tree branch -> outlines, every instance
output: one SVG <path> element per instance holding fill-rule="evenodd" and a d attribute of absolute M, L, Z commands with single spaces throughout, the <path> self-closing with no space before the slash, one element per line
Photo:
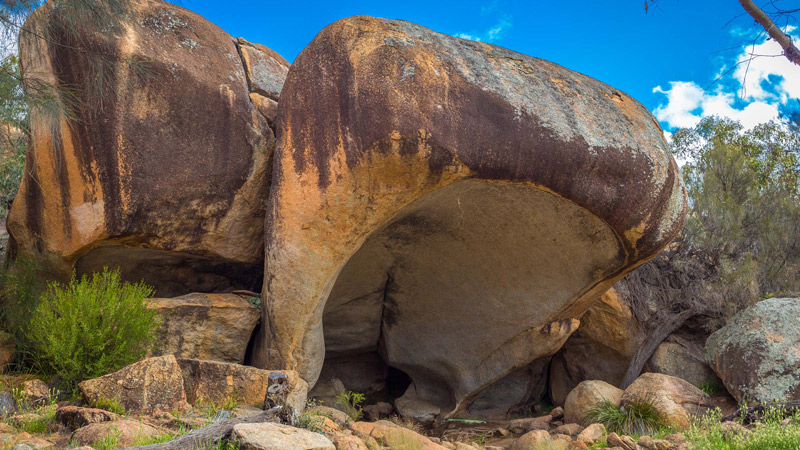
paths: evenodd
<path fill-rule="evenodd" d="M 784 52 L 784 56 L 791 62 L 800 66 L 800 51 L 793 43 L 790 37 L 781 30 L 765 12 L 755 5 L 754 0 L 739 0 L 746 12 L 756 20 L 767 32 L 782 48 Z"/>

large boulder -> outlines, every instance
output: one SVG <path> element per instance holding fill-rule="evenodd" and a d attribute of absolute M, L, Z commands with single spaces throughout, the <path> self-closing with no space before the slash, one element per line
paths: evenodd
<path fill-rule="evenodd" d="M 122 448 L 137 445 L 138 442 L 145 442 L 165 433 L 145 423 L 128 419 L 109 422 L 92 423 L 77 430 L 73 433 L 71 440 L 74 445 L 90 445 L 95 444 L 99 446 L 105 444 L 114 443 L 114 448 Z"/>
<path fill-rule="evenodd" d="M 112 401 L 120 405 L 129 413 L 150 413 L 158 409 L 169 411 L 184 411 L 189 409 L 181 369 L 173 354 L 159 357 L 149 358 L 130 365 L 116 372 L 97 378 L 81 382 L 78 387 L 86 402 L 90 405 L 95 405 L 102 401 Z"/>
<path fill-rule="evenodd" d="M 580 383 L 567 395 L 564 408 L 564 421 L 567 423 L 576 423 L 586 426 L 592 423 L 589 416 L 591 411 L 607 402 L 614 407 L 619 407 L 621 403 L 624 392 L 620 389 L 605 382 L 600 380 L 588 380 Z"/>
<path fill-rule="evenodd" d="M 233 426 L 231 435 L 237 446 L 243 450 L 335 450 L 333 443 L 324 435 L 303 429 L 275 423 L 250 423 L 248 424 L 238 424 Z"/>
<path fill-rule="evenodd" d="M 619 386 L 637 349 L 643 345 L 645 335 L 632 312 L 625 283 L 621 281 L 601 296 L 580 318 L 581 325 L 569 338 L 559 352 L 554 355 L 550 367 L 549 397 L 555 405 L 563 405 L 568 394 L 581 382 L 587 380 L 601 380 L 615 386 Z"/>
<path fill-rule="evenodd" d="M 327 352 L 338 356 L 379 349 L 387 364 L 407 374 L 413 382 L 405 395 L 438 406 L 445 416 L 454 414 L 490 384 L 541 357 L 555 353 L 579 324 L 578 317 L 619 278 L 658 252 L 682 227 L 686 204 L 680 176 L 658 124 L 644 106 L 618 90 L 560 66 L 491 45 L 440 34 L 411 23 L 360 16 L 341 20 L 323 29 L 291 66 L 281 96 L 276 155 L 266 221 L 266 261 L 262 337 L 255 342 L 254 361 L 258 366 L 294 368 L 313 385 L 321 371 Z"/>
<path fill-rule="evenodd" d="M 776 400 L 783 401 L 800 400 L 800 298 L 774 298 L 759 302 L 732 317 L 724 327 L 714 333 L 707 339 L 705 347 L 705 358 L 737 401 L 764 403 Z"/>
<path fill-rule="evenodd" d="M 715 406 L 709 396 L 687 381 L 664 374 L 646 373 L 640 376 L 629 386 L 625 389 L 621 402 L 621 406 L 634 401 L 646 401 L 651 403 L 661 415 L 665 425 L 681 430 L 689 428 L 691 416 L 700 417 Z"/>
<path fill-rule="evenodd" d="M 254 329 L 260 317 L 259 310 L 241 296 L 230 294 L 208 294 L 195 293 L 173 298 L 154 298 L 149 300 L 148 307 L 158 312 L 161 319 L 161 327 L 152 354 L 156 356 L 172 354 L 179 358 L 211 360 L 235 363 L 242 363 Z"/>
<path fill-rule="evenodd" d="M 22 33 L 20 55 L 25 83 L 52 82 L 75 90 L 80 107 L 73 110 L 76 120 L 53 128 L 53 120 L 33 115 L 31 122 L 31 143 L 24 177 L 7 222 L 14 250 L 36 256 L 49 276 L 62 279 L 108 267 L 119 267 L 124 279 L 155 285 L 158 295 L 167 297 L 192 292 L 223 291 L 236 288 L 257 289 L 263 273 L 263 219 L 270 175 L 270 160 L 274 147 L 274 135 L 258 104 L 274 102 L 289 63 L 268 50 L 269 65 L 259 63 L 259 80 L 270 78 L 270 88 L 249 87 L 239 42 L 212 23 L 181 7 L 158 0 L 132 0 L 130 14 L 117 29 L 101 29 L 92 21 L 82 24 L 80 41 L 51 46 L 39 33 Z M 54 14 L 51 1 L 29 18 L 41 27 L 59 28 L 62 15 Z M 243 52 L 253 61 L 263 47 L 251 45 Z M 96 78 L 102 78 L 104 91 L 91 90 Z"/>
<path fill-rule="evenodd" d="M 720 386 L 721 382 L 714 372 L 704 360 L 703 346 L 694 339 L 688 339 L 678 335 L 672 335 L 659 345 L 648 361 L 645 370 L 673 376 L 686 380 L 696 386 Z"/>

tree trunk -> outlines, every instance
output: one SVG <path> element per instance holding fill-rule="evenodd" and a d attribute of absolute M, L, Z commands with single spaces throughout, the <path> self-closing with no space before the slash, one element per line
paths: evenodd
<path fill-rule="evenodd" d="M 248 416 L 224 420 L 195 430 L 185 435 L 168 442 L 135 447 L 129 447 L 122 450 L 205 450 L 213 448 L 221 441 L 229 438 L 231 434 L 234 425 L 246 423 L 255 423 L 274 422 L 281 408 L 273 408 L 266 411 L 256 414 Z"/>
<path fill-rule="evenodd" d="M 740 0 L 741 4 L 747 13 L 765 29 L 771 38 L 775 40 L 782 48 L 784 52 L 784 56 L 791 62 L 800 66 L 800 51 L 793 43 L 790 37 L 781 30 L 763 10 L 756 6 L 753 0 Z"/>
<path fill-rule="evenodd" d="M 696 314 L 695 309 L 691 308 L 669 318 L 663 322 L 649 335 L 644 344 L 635 354 L 629 365 L 620 387 L 623 389 L 627 388 L 639 375 L 643 369 L 647 361 L 652 355 L 660 344 L 673 332 L 679 328 L 690 318 Z"/>

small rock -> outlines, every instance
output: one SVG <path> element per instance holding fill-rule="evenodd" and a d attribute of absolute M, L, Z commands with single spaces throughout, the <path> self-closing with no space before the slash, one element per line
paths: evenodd
<path fill-rule="evenodd" d="M 10 450 L 36 450 L 31 446 L 25 443 L 18 443 L 11 447 Z"/>
<path fill-rule="evenodd" d="M 665 437 L 665 439 L 673 443 L 678 444 L 685 443 L 686 441 L 686 437 L 681 433 L 674 433 Z"/>
<path fill-rule="evenodd" d="M 441 413 L 441 409 L 438 407 L 425 401 L 405 395 L 395 400 L 395 407 L 401 416 L 413 419 L 425 423 L 429 423 L 436 419 Z"/>
<path fill-rule="evenodd" d="M 99 423 L 112 421 L 120 419 L 118 415 L 101 409 L 93 408 L 85 408 L 70 405 L 57 408 L 55 415 L 55 420 L 67 427 L 75 429 L 85 426 L 92 423 Z"/>
<path fill-rule="evenodd" d="M 391 403 L 383 402 L 375 403 L 377 404 L 364 406 L 363 409 L 365 416 L 368 420 L 375 421 L 385 418 L 391 415 L 394 410 L 394 408 Z"/>
<path fill-rule="evenodd" d="M 344 412 L 334 408 L 321 405 L 317 405 L 307 410 L 308 414 L 316 415 L 325 416 L 331 419 L 335 422 L 340 426 L 347 426 L 353 420 Z"/>
<path fill-rule="evenodd" d="M 516 433 L 522 433 L 534 430 L 548 430 L 552 417 L 548 415 L 546 416 L 531 418 L 525 418 L 512 420 L 509 424 L 509 429 Z"/>
<path fill-rule="evenodd" d="M 564 417 L 564 409 L 561 407 L 555 407 L 550 413 L 551 418 L 554 420 L 558 420 Z"/>
<path fill-rule="evenodd" d="M 620 436 L 612 432 L 607 435 L 606 441 L 608 446 L 619 447 L 624 450 L 640 450 L 640 449 L 636 442 L 629 436 Z"/>
<path fill-rule="evenodd" d="M 251 423 L 249 424 L 238 424 L 233 427 L 232 434 L 242 450 L 336 450 L 332 442 L 326 437 L 321 434 L 302 429 L 275 423 Z"/>
<path fill-rule="evenodd" d="M 668 450 L 672 447 L 672 443 L 666 440 L 656 440 L 649 436 L 641 436 L 638 441 L 638 445 L 647 450 Z"/>
<path fill-rule="evenodd" d="M 569 435 L 560 433 L 556 433 L 551 436 L 552 440 L 555 441 L 560 441 L 568 444 L 569 443 L 573 442 L 573 438 Z"/>
<path fill-rule="evenodd" d="M 550 434 L 546 431 L 542 430 L 534 430 L 525 434 L 518 439 L 514 441 L 511 447 L 511 450 L 532 450 L 544 445 L 552 441 Z"/>
<path fill-rule="evenodd" d="M 508 437 L 511 435 L 511 431 L 505 428 L 501 427 L 499 427 L 498 429 L 497 427 L 497 432 L 501 434 L 504 437 Z"/>
<path fill-rule="evenodd" d="M 333 436 L 332 440 L 337 450 L 369 450 L 366 444 L 361 439 L 356 436 L 352 435 L 347 435 L 342 433 L 338 433 Z"/>
<path fill-rule="evenodd" d="M 430 439 L 412 430 L 405 428 L 386 420 L 374 422 L 355 422 L 349 427 L 356 435 L 362 438 L 369 447 L 371 444 L 369 438 L 373 438 L 376 444 L 379 444 L 385 447 L 407 446 L 409 448 L 419 448 L 425 450 L 439 450 L 445 448 L 441 445 L 437 444 Z"/>
<path fill-rule="evenodd" d="M 563 434 L 571 436 L 577 436 L 585 428 L 580 425 L 576 423 L 569 423 L 556 427 L 555 432 L 559 434 Z"/>
<path fill-rule="evenodd" d="M 22 395 L 27 399 L 27 401 L 34 405 L 40 404 L 46 401 L 50 396 L 50 390 L 46 383 L 38 379 L 31 379 L 23 382 L 21 388 Z"/>
<path fill-rule="evenodd" d="M 8 392 L 2 392 L 0 395 L 0 417 L 7 417 L 14 414 L 18 411 L 18 407 L 16 402 L 12 395 Z"/>
<path fill-rule="evenodd" d="M 585 450 L 589 448 L 589 445 L 581 441 L 575 441 L 571 442 L 569 447 L 570 449 L 581 450 Z"/>
<path fill-rule="evenodd" d="M 586 443 L 588 445 L 592 445 L 600 441 L 606 433 L 606 427 L 602 424 L 596 423 L 590 425 L 580 432 L 575 440 Z"/>
<path fill-rule="evenodd" d="M 78 429 L 73 433 L 72 440 L 74 443 L 82 445 L 90 445 L 96 443 L 101 440 L 116 437 L 116 442 L 118 447 L 126 447 L 131 446 L 137 437 L 151 438 L 159 435 L 161 433 L 156 428 L 138 421 L 125 419 L 112 422 L 93 423 Z"/>

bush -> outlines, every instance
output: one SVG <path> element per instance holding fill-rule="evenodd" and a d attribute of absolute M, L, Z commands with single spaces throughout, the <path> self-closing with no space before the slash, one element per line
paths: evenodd
<path fill-rule="evenodd" d="M 0 274 L 0 325 L 0 329 L 10 334 L 15 338 L 17 351 L 16 361 L 17 365 L 31 366 L 34 354 L 27 330 L 31 315 L 45 286 L 37 263 L 34 259 L 20 256 L 9 267 Z"/>
<path fill-rule="evenodd" d="M 357 421 L 361 418 L 363 413 L 361 405 L 365 400 L 365 395 L 361 393 L 357 393 L 352 391 L 346 391 L 337 395 L 336 402 L 336 406 L 347 414 L 352 420 Z"/>
<path fill-rule="evenodd" d="M 613 432 L 621 434 L 640 434 L 651 433 L 666 428 L 663 417 L 654 405 L 654 400 L 647 397 L 642 398 L 635 398 L 627 402 L 618 408 L 608 400 L 605 400 L 588 411 L 586 419 L 590 422 L 603 424 L 609 432 Z"/>
<path fill-rule="evenodd" d="M 144 356 L 152 343 L 157 325 L 156 312 L 147 308 L 146 298 L 152 295 L 153 289 L 141 283 L 133 284 L 121 283 L 119 271 L 102 271 L 79 279 L 74 278 L 66 285 L 51 283 L 33 313 L 29 328 L 29 334 L 45 363 L 69 385 L 112 372 L 138 360 Z"/>

